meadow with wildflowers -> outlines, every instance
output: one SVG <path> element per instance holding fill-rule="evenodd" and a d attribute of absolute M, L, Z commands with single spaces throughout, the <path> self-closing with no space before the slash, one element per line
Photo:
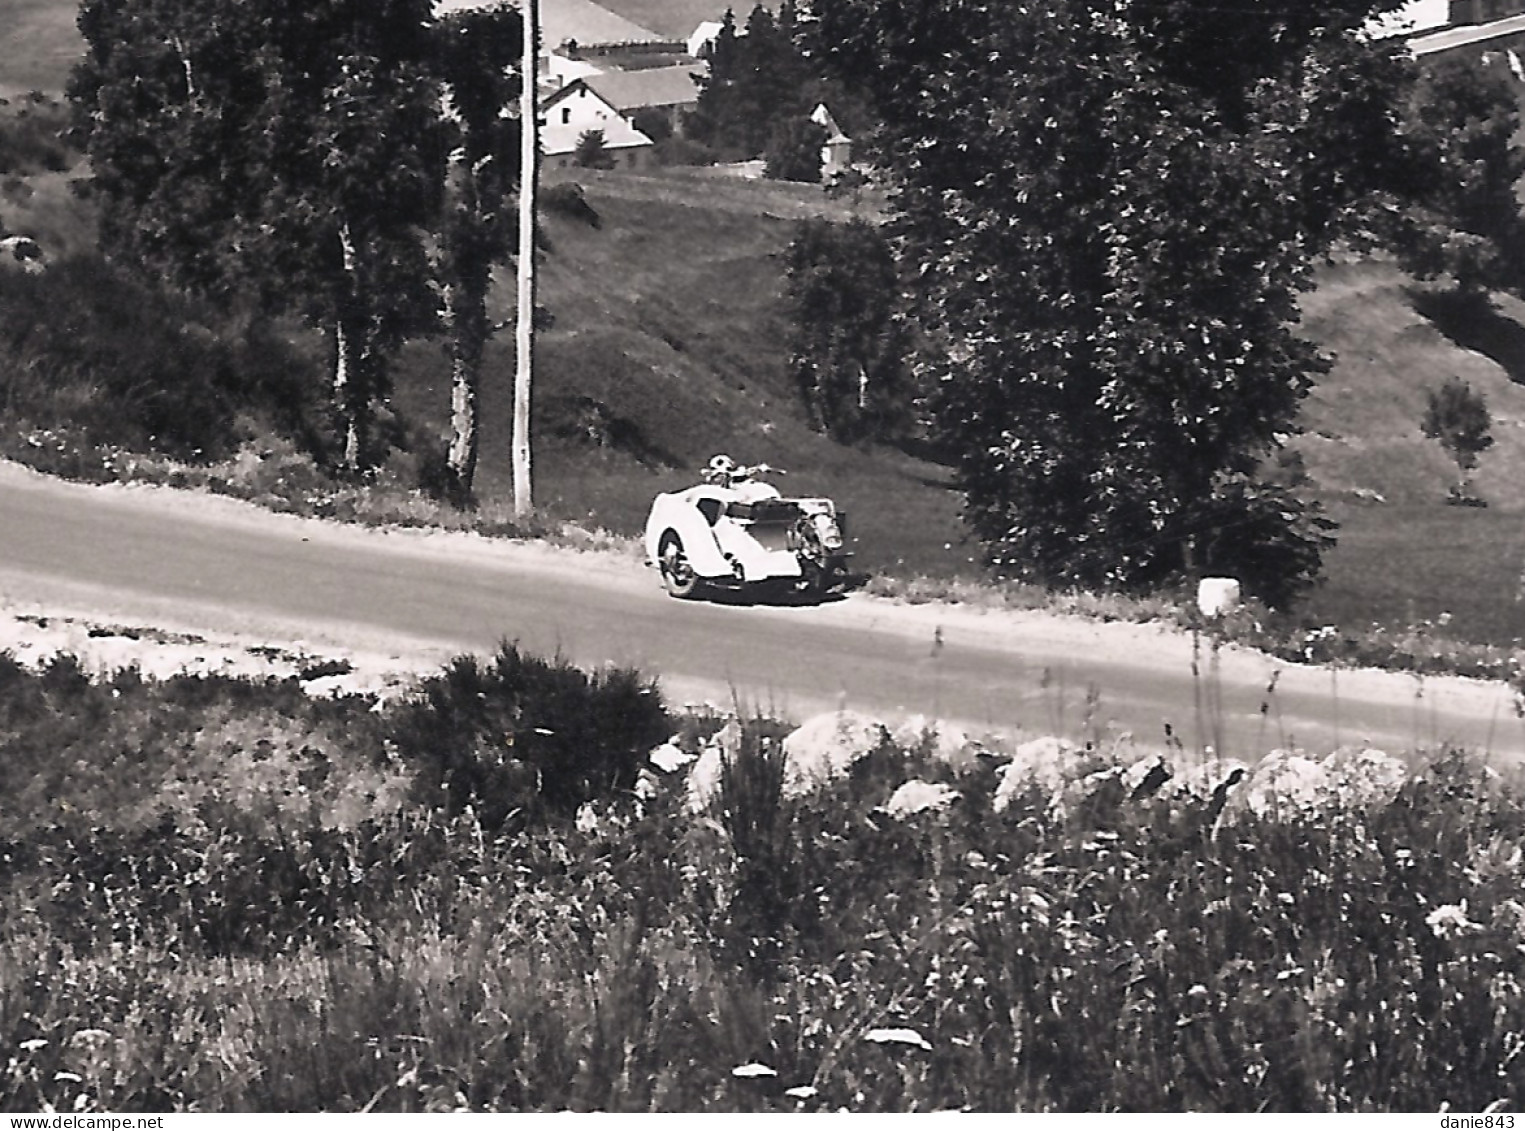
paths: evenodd
<path fill-rule="evenodd" d="M 589 674 L 504 649 L 490 660 L 460 659 L 401 700 L 306 697 L 292 679 L 91 677 L 65 657 L 34 670 L 0 659 L 0 1007 L 0 1110 L 557 1110 L 915 1111 L 932 1110 L 1515 1110 L 1525 1088 L 1525 805 L 1509 780 L 1453 751 L 1399 760 L 1374 750 L 1281 751 L 1247 761 L 1103 749 L 1050 736 L 1006 746 L 857 727 L 853 757 L 826 756 L 813 776 L 782 723 L 669 713 L 654 686 L 628 670 Z"/>

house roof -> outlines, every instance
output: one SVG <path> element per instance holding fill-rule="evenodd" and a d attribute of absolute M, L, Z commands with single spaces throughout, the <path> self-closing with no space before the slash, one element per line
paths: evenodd
<path fill-rule="evenodd" d="M 551 111 L 582 90 L 604 104 L 608 111 L 605 122 L 595 127 L 603 133 L 605 147 L 612 150 L 651 146 L 653 142 L 621 116 L 615 107 L 590 87 L 587 79 L 576 79 L 544 100 L 539 108 L 540 138 L 543 154 L 552 156 L 575 152 L 580 137 L 591 127 L 586 120 L 562 124 Z"/>
<path fill-rule="evenodd" d="M 850 140 L 833 117 L 824 103 L 819 103 L 810 116 L 810 120 L 823 128 L 828 133 L 828 142 L 833 143 Z"/>
<path fill-rule="evenodd" d="M 696 104 L 699 90 L 694 79 L 706 73 L 707 68 L 699 64 L 682 65 L 625 72 L 608 72 L 587 76 L 584 80 L 588 87 L 616 109 L 623 112 L 649 107 Z"/>
<path fill-rule="evenodd" d="M 1409 47 L 1415 56 L 1422 56 L 1452 48 L 1487 42 L 1492 39 L 1525 32 L 1525 15 L 1518 15 L 1484 24 L 1456 26 L 1409 40 Z"/>
<path fill-rule="evenodd" d="M 686 41 L 702 21 L 720 21 L 728 7 L 735 11 L 738 22 L 744 22 L 746 13 L 753 5 L 736 3 L 732 0 L 600 0 L 604 7 L 640 25 L 661 33 L 662 38 Z M 768 3 L 768 7 L 777 10 L 777 3 Z"/>
<path fill-rule="evenodd" d="M 540 22 L 541 42 L 543 49 L 554 50 L 569 40 L 575 40 L 579 45 L 588 46 L 657 42 L 669 38 L 590 0 L 540 0 Z M 494 7 L 500 0 L 435 0 L 435 14 L 442 15 L 457 11 Z"/>
<path fill-rule="evenodd" d="M 1450 23 L 1449 0 L 1408 0 L 1401 8 L 1385 13 L 1369 22 L 1365 30 L 1375 40 L 1401 35 L 1415 35 L 1435 31 L 1445 27 Z"/>

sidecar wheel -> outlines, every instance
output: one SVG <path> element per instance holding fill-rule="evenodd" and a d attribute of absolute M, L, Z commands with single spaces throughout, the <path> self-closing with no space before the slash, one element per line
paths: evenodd
<path fill-rule="evenodd" d="M 687 559 L 681 540 L 675 532 L 669 532 L 663 536 L 659 548 L 659 566 L 664 586 L 672 597 L 683 599 L 690 598 L 696 591 L 699 584 L 698 576 Z"/>

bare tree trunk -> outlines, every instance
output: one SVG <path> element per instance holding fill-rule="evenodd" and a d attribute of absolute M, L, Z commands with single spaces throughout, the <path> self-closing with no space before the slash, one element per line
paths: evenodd
<path fill-rule="evenodd" d="M 533 511 L 530 436 L 531 384 L 533 366 L 534 266 L 535 203 L 538 159 L 538 130 L 536 93 L 539 20 L 537 0 L 524 0 L 524 46 L 521 103 L 521 168 L 519 194 L 517 349 L 512 450 L 515 515 L 522 517 Z"/>
<path fill-rule="evenodd" d="M 485 300 L 490 274 L 469 270 L 470 277 L 453 284 L 447 289 L 446 306 L 452 345 L 452 436 L 447 459 L 454 486 L 463 502 L 471 497 L 478 455 L 480 426 L 479 399 L 481 365 L 488 331 Z"/>
<path fill-rule="evenodd" d="M 359 304 L 358 259 L 349 225 L 343 224 L 339 233 L 346 284 L 335 319 L 336 356 L 333 383 L 333 406 L 337 421 L 344 435 L 342 466 L 351 473 L 360 469 L 364 453 L 364 416 L 368 408 L 368 393 L 366 372 L 369 355 L 369 332 L 364 320 L 356 315 Z"/>

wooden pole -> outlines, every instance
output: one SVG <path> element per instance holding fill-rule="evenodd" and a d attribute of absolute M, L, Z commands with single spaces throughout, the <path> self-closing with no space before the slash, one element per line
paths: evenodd
<path fill-rule="evenodd" d="M 518 296 L 512 451 L 513 467 L 514 513 L 523 518 L 533 510 L 531 465 L 530 417 L 533 358 L 535 206 L 538 165 L 538 123 L 536 97 L 539 25 L 538 0 L 522 0 L 525 27 L 522 69 L 521 114 L 521 155 L 517 276 Z"/>

